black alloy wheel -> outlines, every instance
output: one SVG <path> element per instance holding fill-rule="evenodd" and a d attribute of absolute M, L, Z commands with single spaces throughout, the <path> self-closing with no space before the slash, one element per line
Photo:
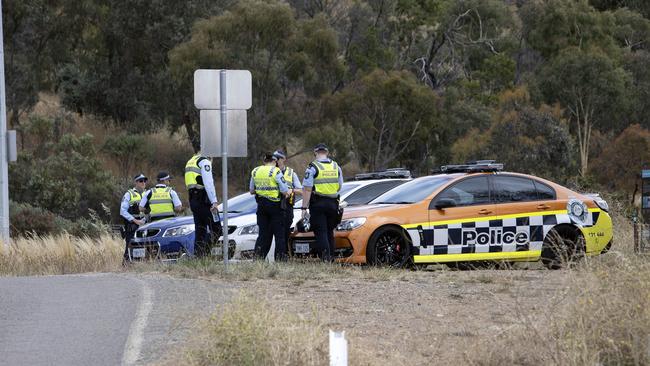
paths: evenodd
<path fill-rule="evenodd" d="M 549 269 L 559 269 L 567 267 L 572 263 L 583 256 L 585 251 L 585 241 L 579 229 L 569 225 L 561 225 L 550 230 L 546 236 L 543 243 L 541 257 L 542 263 Z"/>
<path fill-rule="evenodd" d="M 389 227 L 384 227 L 376 231 L 370 238 L 367 249 L 366 258 L 368 264 L 376 266 L 383 266 L 397 268 L 402 268 L 408 266 L 411 262 L 411 245 L 404 233 L 395 228 Z"/>

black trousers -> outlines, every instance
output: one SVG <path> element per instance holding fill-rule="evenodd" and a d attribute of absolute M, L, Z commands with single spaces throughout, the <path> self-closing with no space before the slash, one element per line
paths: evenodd
<path fill-rule="evenodd" d="M 125 250 L 123 256 L 125 260 L 128 260 L 128 245 L 133 238 L 135 233 L 137 230 L 139 226 L 138 225 L 131 222 L 126 222 L 126 219 L 125 222 L 125 233 L 124 231 L 125 239 Z"/>
<path fill-rule="evenodd" d="M 280 206 L 280 202 L 274 202 L 258 196 L 257 201 L 258 205 L 256 214 L 259 233 L 255 246 L 255 250 L 256 258 L 264 260 L 270 250 L 273 237 L 276 245 L 275 253 L 279 253 L 275 260 L 280 261 L 286 259 L 286 241 L 284 237 L 283 213 Z"/>
<path fill-rule="evenodd" d="M 315 234 L 317 255 L 324 261 L 334 261 L 334 256 L 335 245 L 334 236 L 334 230 L 338 224 L 338 201 L 337 199 L 312 195 L 310 202 L 310 225 Z"/>
<path fill-rule="evenodd" d="M 291 226 L 293 222 L 294 217 L 294 213 L 292 205 L 287 205 L 287 207 L 283 209 L 283 237 L 284 241 L 282 246 L 278 246 L 276 239 L 275 256 L 276 259 L 280 258 L 280 260 L 288 258 L 288 239 L 291 233 Z"/>
<path fill-rule="evenodd" d="M 207 198 L 206 192 L 200 192 L 196 193 L 190 193 L 190 197 L 189 201 L 194 220 L 195 228 L 194 251 L 194 255 L 199 257 L 209 256 L 212 244 L 218 240 L 222 233 L 222 229 L 220 220 L 215 222 L 211 211 L 210 210 L 211 204 Z"/>

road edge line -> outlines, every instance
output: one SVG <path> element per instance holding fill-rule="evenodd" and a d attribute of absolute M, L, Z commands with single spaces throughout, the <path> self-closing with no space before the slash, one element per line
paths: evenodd
<path fill-rule="evenodd" d="M 128 366 L 135 365 L 140 355 L 143 342 L 143 336 L 145 327 L 153 305 L 152 301 L 153 297 L 153 292 L 146 282 L 139 279 L 135 279 L 142 284 L 142 296 L 137 309 L 134 319 L 131 324 L 125 345 L 121 365 L 124 366 Z"/>

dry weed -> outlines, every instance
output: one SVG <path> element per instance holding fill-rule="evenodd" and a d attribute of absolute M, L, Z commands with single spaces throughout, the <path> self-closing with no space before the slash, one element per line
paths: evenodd
<path fill-rule="evenodd" d="M 311 319 L 271 307 L 267 302 L 244 295 L 240 296 L 214 313 L 204 325 L 203 336 L 199 346 L 186 352 L 183 364 L 196 365 L 319 365 L 326 364 L 328 358 L 327 331 L 314 315 Z"/>
<path fill-rule="evenodd" d="M 119 270 L 121 267 L 124 245 L 122 240 L 108 235 L 104 235 L 96 239 L 75 237 L 68 234 L 61 235 L 26 238 L 22 237 L 13 240 L 7 249 L 1 242 L 0 245 L 0 276 L 46 275 Z"/>
<path fill-rule="evenodd" d="M 576 266 L 563 271 L 566 285 L 557 289 L 548 306 L 540 307 L 533 313 L 518 312 L 517 299 L 512 303 L 502 305 L 510 308 L 518 323 L 507 329 L 496 339 L 485 340 L 474 352 L 466 354 L 466 359 L 473 365 L 500 365 L 504 364 L 531 365 L 545 364 L 558 365 L 650 365 L 650 309 L 647 305 L 650 300 L 650 266 L 649 257 L 633 253 L 633 243 L 632 227 L 627 219 L 614 215 L 615 241 L 611 252 L 600 256 L 587 258 Z"/>
<path fill-rule="evenodd" d="M 246 281 L 268 279 L 298 281 L 315 280 L 327 281 L 331 279 L 358 278 L 374 281 L 407 280 L 416 274 L 413 272 L 387 268 L 365 267 L 314 262 L 292 261 L 280 263 L 271 263 L 262 261 L 236 262 L 230 263 L 227 270 L 221 261 L 213 259 L 194 259 L 180 262 L 175 265 L 169 265 L 153 262 L 136 264 L 130 268 L 135 271 L 144 272 L 161 272 L 187 278 L 217 278 L 229 280 Z"/>

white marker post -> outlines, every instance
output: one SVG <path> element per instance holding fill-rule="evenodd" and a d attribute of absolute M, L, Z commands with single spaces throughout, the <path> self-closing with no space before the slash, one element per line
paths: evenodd
<path fill-rule="evenodd" d="M 330 366 L 348 366 L 348 348 L 347 341 L 345 338 L 345 331 L 338 332 L 330 330 L 329 333 L 329 346 Z"/>
<path fill-rule="evenodd" d="M 223 209 L 224 214 L 223 217 L 223 249 L 224 266 L 227 270 L 228 263 L 228 249 L 229 245 L 228 232 L 228 204 L 227 157 L 228 147 L 227 120 L 227 104 L 226 87 L 227 79 L 226 70 L 220 70 L 220 105 L 221 123 L 222 167 Z"/>

